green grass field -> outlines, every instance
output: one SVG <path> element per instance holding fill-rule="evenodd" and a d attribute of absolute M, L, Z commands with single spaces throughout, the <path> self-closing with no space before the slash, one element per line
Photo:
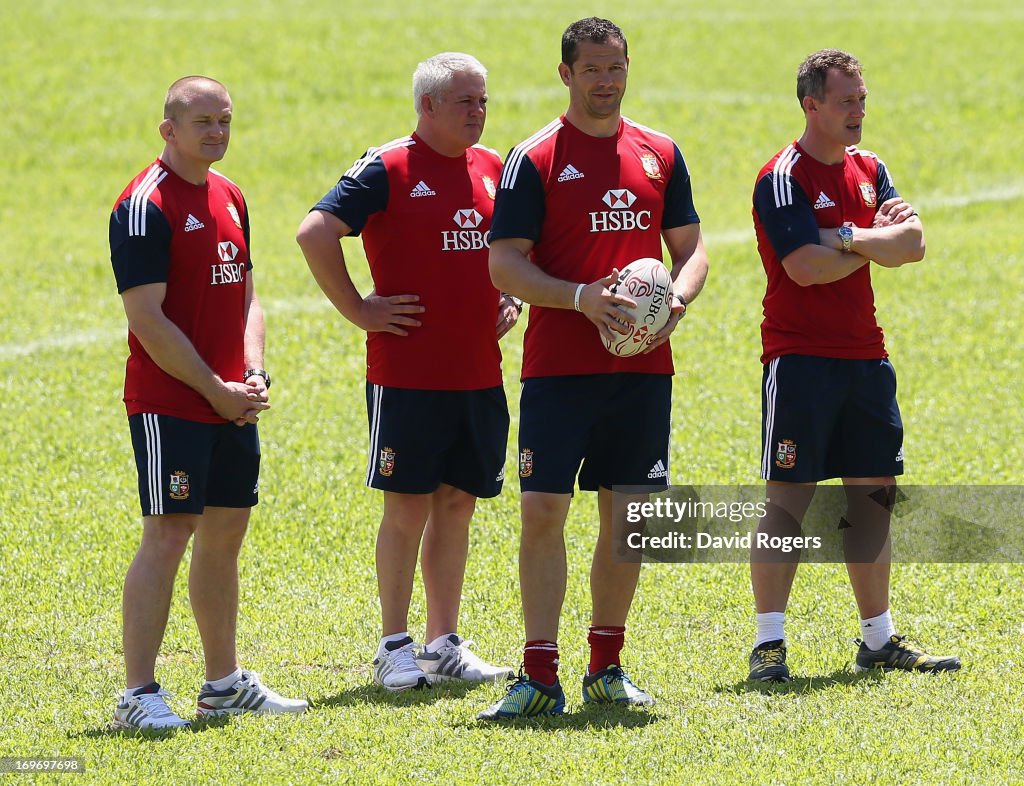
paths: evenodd
<path fill-rule="evenodd" d="M 650 712 L 582 709 L 578 693 L 588 619 L 588 568 L 597 511 L 590 494 L 576 500 L 566 528 L 570 574 L 561 634 L 563 674 L 574 712 L 562 719 L 492 728 L 473 719 L 501 688 L 441 689 L 394 697 L 372 688 L 368 662 L 379 633 L 372 553 L 381 500 L 364 486 L 363 336 L 325 304 L 292 238 L 305 212 L 362 151 L 412 130 L 411 73 L 419 59 L 449 48 L 473 52 L 490 68 L 490 117 L 483 141 L 502 153 L 565 109 L 566 95 L 556 75 L 559 36 L 569 21 L 592 14 L 609 15 L 626 30 L 632 60 L 626 115 L 673 135 L 687 156 L 711 261 L 709 283 L 673 340 L 677 363 L 672 461 L 677 484 L 756 484 L 759 455 L 759 325 L 763 277 L 750 226 L 750 195 L 758 166 L 803 129 L 794 88 L 796 64 L 815 48 L 840 45 L 861 57 L 871 95 L 863 146 L 880 154 L 925 222 L 929 250 L 924 263 L 875 275 L 879 315 L 900 379 L 909 484 L 1022 485 L 1024 458 L 1021 333 L 1024 172 L 1019 151 L 1024 13 L 1015 1 L 868 3 L 841 9 L 830 3 L 648 0 L 622 4 L 526 0 L 520 3 L 271 0 L 160 3 L 39 0 L 5 4 L 0 25 L 0 275 L 0 757 L 79 757 L 85 783 L 522 783 L 1023 783 L 1021 565 L 918 564 L 895 567 L 893 607 L 898 627 L 929 647 L 959 652 L 966 666 L 957 676 L 854 676 L 856 613 L 842 565 L 807 565 L 799 574 L 787 625 L 796 682 L 779 690 L 756 690 L 743 682 L 754 622 L 744 565 L 650 565 L 644 569 L 628 639 L 627 666 L 660 701 Z M 243 557 L 240 655 L 280 692 L 309 696 L 314 708 L 303 717 L 247 718 L 165 738 L 112 734 L 107 726 L 122 679 L 119 592 L 140 533 L 134 469 L 122 404 L 125 320 L 108 262 L 107 219 L 116 194 L 161 148 L 156 128 L 166 86 L 187 73 L 207 73 L 227 83 L 236 104 L 232 150 L 218 168 L 242 186 L 250 204 L 257 286 L 267 312 L 274 410 L 262 420 L 263 491 Z M 522 633 L 517 577 L 518 491 L 514 481 L 476 513 L 461 626 L 488 659 L 518 665 Z M 157 674 L 179 712 L 191 714 L 202 674 L 201 648 L 181 580 Z M 515 421 L 520 328 L 504 342 L 505 380 Z M 345 242 L 352 267 L 367 282 L 358 242 Z M 416 591 L 412 631 L 422 636 L 422 594 Z"/>

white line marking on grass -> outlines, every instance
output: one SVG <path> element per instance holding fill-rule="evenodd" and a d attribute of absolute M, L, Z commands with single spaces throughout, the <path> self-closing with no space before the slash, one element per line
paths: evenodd
<path fill-rule="evenodd" d="M 1024 196 L 1024 183 L 1016 182 L 972 192 L 956 194 L 942 194 L 921 198 L 921 205 L 926 208 L 963 207 L 980 203 L 1010 201 Z"/>
<path fill-rule="evenodd" d="M 96 329 L 67 334 L 58 334 L 32 341 L 17 343 L 0 344 L 0 356 L 7 357 L 23 357 L 46 351 L 71 349 L 92 344 L 112 342 L 116 339 L 126 340 L 126 330 Z"/>
<path fill-rule="evenodd" d="M 0 357 L 9 358 L 24 357 L 47 351 L 62 351 L 90 345 L 120 342 L 124 344 L 125 353 L 127 354 L 127 327 L 86 330 L 70 333 L 56 334 L 35 340 L 19 343 L 12 342 L 0 345 Z M 299 313 L 305 313 L 333 307 L 329 302 L 322 298 L 307 297 L 290 300 L 271 301 L 263 303 L 264 309 L 268 315 Z"/>
<path fill-rule="evenodd" d="M 57 334 L 31 341 L 0 344 L 0 358 L 19 358 L 50 351 L 61 351 L 89 345 L 118 341 L 126 342 L 126 328 L 116 329 L 98 329 L 69 333 Z M 926 196 L 912 203 L 924 209 L 935 209 L 965 207 L 975 204 L 1010 201 L 1024 197 L 1024 182 L 1014 182 L 969 192 Z M 264 301 L 263 306 L 268 315 L 302 313 L 333 308 L 329 302 L 320 297 L 304 297 L 300 298 Z M 708 245 L 720 246 L 754 242 L 754 234 L 752 226 L 706 233 L 703 238 Z"/>
<path fill-rule="evenodd" d="M 751 243 L 755 242 L 755 233 L 752 225 L 750 228 L 727 230 L 702 234 L 705 244 L 710 245 L 731 245 L 743 243 Z"/>

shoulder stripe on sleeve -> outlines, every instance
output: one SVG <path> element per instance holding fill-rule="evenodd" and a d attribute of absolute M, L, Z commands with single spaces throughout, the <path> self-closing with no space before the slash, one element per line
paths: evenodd
<path fill-rule="evenodd" d="M 854 146 L 849 146 L 846 150 L 847 153 L 851 155 L 858 155 L 862 157 L 869 158 L 873 158 L 877 159 L 879 157 L 874 153 L 867 150 L 862 150 Z"/>
<path fill-rule="evenodd" d="M 414 145 L 416 141 L 410 136 L 406 136 L 388 142 L 381 146 L 369 149 L 361 158 L 357 160 L 349 170 L 345 172 L 344 177 L 358 178 L 361 173 L 374 161 L 380 158 L 383 154 L 393 150 Z"/>
<path fill-rule="evenodd" d="M 515 147 L 509 156 L 502 173 L 500 188 L 511 188 L 516 180 L 523 157 L 532 149 L 559 131 L 563 126 L 561 119 L 556 119 L 529 138 Z"/>
<path fill-rule="evenodd" d="M 777 208 L 793 205 L 793 197 L 791 173 L 794 166 L 801 156 L 794 145 L 790 145 L 781 153 L 775 163 L 772 174 L 775 204 Z"/>
<path fill-rule="evenodd" d="M 473 148 L 482 150 L 493 154 L 500 159 L 500 153 L 494 149 L 478 143 L 472 146 Z"/>
<path fill-rule="evenodd" d="M 167 176 L 167 172 L 158 164 L 154 164 L 132 192 L 129 203 L 129 237 L 136 236 L 146 236 L 146 224 L 147 204 L 152 193 L 163 179 Z"/>
<path fill-rule="evenodd" d="M 209 171 L 213 174 L 221 178 L 230 184 L 238 188 L 237 184 L 229 178 L 215 168 L 211 167 Z"/>
<path fill-rule="evenodd" d="M 658 136 L 673 142 L 674 144 L 674 140 L 669 135 L 635 122 L 623 115 L 622 119 L 625 124 L 641 131 Z"/>

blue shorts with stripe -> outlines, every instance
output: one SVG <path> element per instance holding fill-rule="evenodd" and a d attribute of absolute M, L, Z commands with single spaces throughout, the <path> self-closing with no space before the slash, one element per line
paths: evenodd
<path fill-rule="evenodd" d="M 785 354 L 764 365 L 762 391 L 762 455 L 761 478 L 774 481 L 808 483 L 833 478 L 886 477 L 903 473 L 903 426 L 896 398 L 897 381 L 894 368 L 888 359 L 844 359 Z"/>
<path fill-rule="evenodd" d="M 370 433 L 366 485 L 376 489 L 398 493 L 417 494 L 433 493 L 443 482 L 481 499 L 497 496 L 503 485 L 509 425 L 507 402 L 502 386 L 479 390 L 429 390 L 396 388 L 367 383 L 366 394 Z"/>
<path fill-rule="evenodd" d="M 551 493 L 572 493 L 578 480 L 580 490 L 596 490 L 600 487 L 635 486 L 663 489 L 668 483 L 672 376 L 660 374 L 613 373 L 532 378 L 524 380 L 521 394 L 519 440 L 519 473 L 521 490 Z"/>
<path fill-rule="evenodd" d="M 138 473 L 140 502 L 143 516 L 170 514 L 201 514 L 206 506 L 237 508 L 252 508 L 258 501 L 258 483 L 261 454 L 257 426 L 251 423 L 240 427 L 232 423 L 208 424 L 162 415 L 143 413 L 129 416 L 129 425 Z"/>

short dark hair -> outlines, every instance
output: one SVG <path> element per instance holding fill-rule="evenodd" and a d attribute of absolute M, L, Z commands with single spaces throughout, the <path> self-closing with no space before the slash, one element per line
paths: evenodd
<path fill-rule="evenodd" d="M 862 73 L 861 63 L 851 54 L 842 50 L 834 49 L 823 49 L 808 56 L 798 69 L 797 78 L 797 97 L 802 106 L 803 97 L 808 95 L 818 100 L 824 100 L 828 72 L 833 68 L 848 76 L 856 76 Z"/>
<path fill-rule="evenodd" d="M 609 20 L 596 17 L 590 17 L 572 23 L 564 32 L 561 43 L 561 51 L 562 63 L 571 68 L 578 56 L 578 49 L 581 42 L 587 41 L 599 44 L 607 43 L 611 40 L 621 41 L 624 52 L 628 57 L 628 48 L 625 35 L 619 27 Z"/>

